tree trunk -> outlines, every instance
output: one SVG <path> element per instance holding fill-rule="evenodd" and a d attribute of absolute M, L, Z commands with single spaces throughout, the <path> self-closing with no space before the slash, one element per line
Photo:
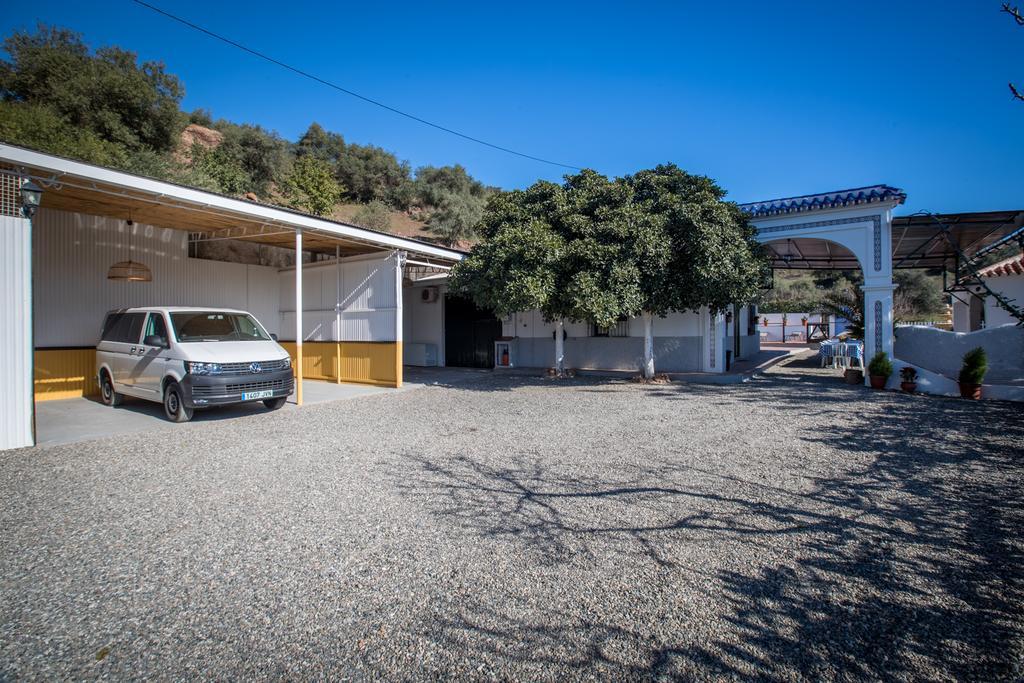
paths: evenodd
<path fill-rule="evenodd" d="M 558 319 L 555 324 L 555 369 L 558 376 L 563 376 L 565 371 L 564 358 L 564 319 Z"/>
<path fill-rule="evenodd" d="M 654 354 L 653 343 L 653 314 L 645 311 L 642 315 L 644 330 L 644 355 L 643 376 L 647 379 L 653 379 L 655 372 Z"/>

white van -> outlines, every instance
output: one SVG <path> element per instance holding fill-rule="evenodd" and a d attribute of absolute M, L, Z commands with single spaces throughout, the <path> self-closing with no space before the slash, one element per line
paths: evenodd
<path fill-rule="evenodd" d="M 239 310 L 181 307 L 148 307 L 116 310 L 106 314 L 96 355 L 96 377 L 104 404 L 118 406 L 125 395 L 161 402 L 169 420 L 184 423 L 192 418 L 194 409 L 261 400 L 271 411 L 281 408 L 293 391 L 294 381 L 290 356 L 251 314 Z"/>

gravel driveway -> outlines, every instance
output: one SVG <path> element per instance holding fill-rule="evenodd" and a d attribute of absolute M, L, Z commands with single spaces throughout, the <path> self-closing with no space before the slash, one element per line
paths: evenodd
<path fill-rule="evenodd" d="M 1024 573 L 1022 471 L 1024 412 L 1021 405 L 916 397 L 846 386 L 795 361 L 743 386 L 643 385 L 602 379 L 550 380 L 479 375 L 472 381 L 222 422 L 191 423 L 158 433 L 0 454 L 0 678 L 481 678 L 558 680 L 592 678 L 1014 679 L 1024 675 Z"/>

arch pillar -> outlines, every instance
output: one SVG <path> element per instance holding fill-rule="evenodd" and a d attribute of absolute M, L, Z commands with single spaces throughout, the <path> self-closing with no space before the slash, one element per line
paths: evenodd
<path fill-rule="evenodd" d="M 894 293 L 896 287 L 890 276 L 883 280 L 862 286 L 865 303 L 864 311 L 865 347 L 865 364 L 880 350 L 885 352 L 889 358 L 893 359 L 893 329 L 894 321 L 893 317 Z M 865 381 L 869 380 L 865 375 Z"/>

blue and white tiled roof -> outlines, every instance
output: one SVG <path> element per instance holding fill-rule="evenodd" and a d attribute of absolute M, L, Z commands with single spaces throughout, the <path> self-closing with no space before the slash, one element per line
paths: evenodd
<path fill-rule="evenodd" d="M 894 200 L 901 205 L 905 201 L 906 195 L 901 189 L 885 185 L 874 185 L 864 187 L 810 195 L 777 199 L 766 201 L 741 204 L 741 208 L 752 216 L 769 216 L 859 205 Z"/>

